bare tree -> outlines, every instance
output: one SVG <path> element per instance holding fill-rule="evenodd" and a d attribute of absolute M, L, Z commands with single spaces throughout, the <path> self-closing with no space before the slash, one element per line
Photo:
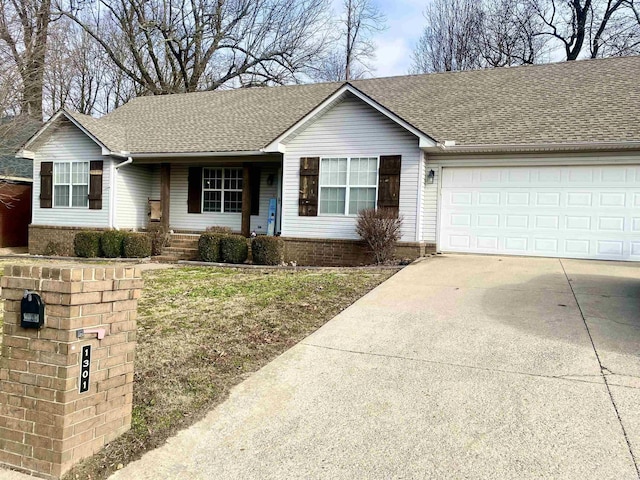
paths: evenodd
<path fill-rule="evenodd" d="M 49 25 L 51 21 L 51 0 L 0 0 L 0 41 L 6 44 L 22 80 L 22 113 L 29 115 L 37 119 L 42 120 L 42 104 L 43 82 Z"/>
<path fill-rule="evenodd" d="M 348 81 L 362 75 L 362 69 L 366 70 L 369 68 L 366 62 L 375 56 L 375 48 L 372 38 L 372 33 L 386 29 L 386 17 L 371 0 L 344 0 L 344 17 L 343 21 L 345 41 L 344 60 L 344 80 Z M 362 68 L 356 75 L 358 66 Z"/>
<path fill-rule="evenodd" d="M 57 4 L 59 11 L 78 25 L 97 42 L 113 64 L 143 92 L 163 94 L 218 88 L 225 85 L 272 83 L 283 83 L 297 80 L 323 51 L 327 5 L 325 0 L 174 0 L 98 0 L 97 4 Z"/>
<path fill-rule="evenodd" d="M 427 8 L 424 13 L 427 24 L 414 52 L 412 69 L 413 73 L 422 73 L 476 69 L 482 67 L 482 53 L 478 39 L 481 32 L 485 14 L 476 0 L 434 0 Z"/>
<path fill-rule="evenodd" d="M 544 51 L 545 43 L 543 38 L 537 36 L 537 19 L 534 10 L 529 6 L 521 2 L 510 0 L 498 0 L 485 3 L 483 7 L 482 25 L 476 37 L 479 42 L 479 50 L 485 67 L 499 67 L 528 64 L 532 64 L 540 60 Z"/>
<path fill-rule="evenodd" d="M 611 44 L 615 42 L 625 28 L 619 21 L 625 7 L 625 0 L 529 0 L 529 4 L 535 11 L 541 20 L 541 26 L 538 35 L 548 37 L 559 42 L 564 50 L 566 61 L 577 60 L 585 49 L 589 47 L 589 57 L 594 58 L 601 56 L 600 51 L 605 41 Z"/>

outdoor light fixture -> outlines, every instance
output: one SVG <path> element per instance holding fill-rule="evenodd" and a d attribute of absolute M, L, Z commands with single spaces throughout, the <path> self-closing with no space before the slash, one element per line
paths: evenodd
<path fill-rule="evenodd" d="M 428 184 L 432 184 L 434 183 L 435 173 L 433 169 L 431 169 L 428 174 L 426 178 L 426 183 Z"/>

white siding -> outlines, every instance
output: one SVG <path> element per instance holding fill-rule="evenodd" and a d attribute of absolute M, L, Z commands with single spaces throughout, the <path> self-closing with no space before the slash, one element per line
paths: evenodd
<path fill-rule="evenodd" d="M 198 214 L 187 213 L 188 185 L 188 165 L 175 165 L 171 166 L 171 189 L 170 222 L 171 228 L 175 230 L 201 231 L 211 226 L 221 226 L 228 227 L 236 231 L 241 231 L 241 213 L 221 213 L 205 212 Z M 266 233 L 268 213 L 269 200 L 277 196 L 277 177 L 278 165 L 272 164 L 261 165 L 260 201 L 259 216 L 251 216 L 251 230 L 260 233 Z M 274 174 L 274 181 L 272 185 L 267 185 L 267 178 L 269 174 Z"/>
<path fill-rule="evenodd" d="M 438 198 L 438 187 L 440 180 L 440 175 L 441 171 L 440 164 L 428 159 L 425 162 L 425 176 L 432 169 L 435 175 L 433 184 L 424 184 L 423 188 L 422 209 L 422 240 L 428 243 L 436 243 L 437 235 Z"/>
<path fill-rule="evenodd" d="M 101 148 L 75 126 L 69 123 L 61 123 L 59 127 L 45 140 L 36 148 L 34 165 L 33 200 L 33 210 L 32 225 L 39 225 L 91 227 L 109 227 L 109 206 L 111 159 L 101 155 Z M 44 209 L 40 209 L 40 164 L 44 161 L 103 161 L 103 193 L 102 210 L 91 210 L 87 207 L 82 208 L 74 207 L 57 207 Z"/>
<path fill-rule="evenodd" d="M 160 166 L 155 164 L 148 166 L 150 170 L 151 178 L 151 189 L 150 198 L 154 200 L 160 200 L 161 196 L 160 173 Z"/>
<path fill-rule="evenodd" d="M 300 157 L 334 155 L 359 156 L 402 155 L 400 206 L 400 213 L 403 217 L 402 241 L 416 241 L 418 196 L 421 154 L 416 137 L 355 97 L 349 96 L 310 125 L 287 144 L 287 152 L 284 156 L 283 175 L 283 199 L 282 236 L 312 238 L 357 239 L 354 216 L 330 216 L 304 217 L 298 216 L 299 174 Z"/>
<path fill-rule="evenodd" d="M 137 165 L 134 164 L 126 165 L 115 171 L 116 181 L 115 199 L 116 213 L 115 226 L 118 228 L 126 228 L 139 229 L 146 228 L 148 223 L 148 200 L 151 196 L 152 188 L 152 173 L 150 169 L 151 166 Z"/>

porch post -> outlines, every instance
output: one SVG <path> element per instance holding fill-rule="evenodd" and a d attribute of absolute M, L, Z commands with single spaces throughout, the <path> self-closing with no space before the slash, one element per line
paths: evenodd
<path fill-rule="evenodd" d="M 251 203 L 251 191 L 250 178 L 251 168 L 249 163 L 245 163 L 243 166 L 243 178 L 242 201 L 242 211 L 241 230 L 241 234 L 246 237 L 250 237 L 250 225 Z"/>
<path fill-rule="evenodd" d="M 170 179 L 171 165 L 168 163 L 162 163 L 161 166 L 160 176 L 161 184 L 161 225 L 168 229 L 170 225 Z"/>

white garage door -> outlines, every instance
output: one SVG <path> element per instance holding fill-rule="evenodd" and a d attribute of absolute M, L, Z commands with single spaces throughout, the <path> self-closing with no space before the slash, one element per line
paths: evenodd
<path fill-rule="evenodd" d="M 493 167 L 443 168 L 442 180 L 439 246 L 440 251 L 486 253 L 640 261 L 640 166 L 621 166 Z"/>

